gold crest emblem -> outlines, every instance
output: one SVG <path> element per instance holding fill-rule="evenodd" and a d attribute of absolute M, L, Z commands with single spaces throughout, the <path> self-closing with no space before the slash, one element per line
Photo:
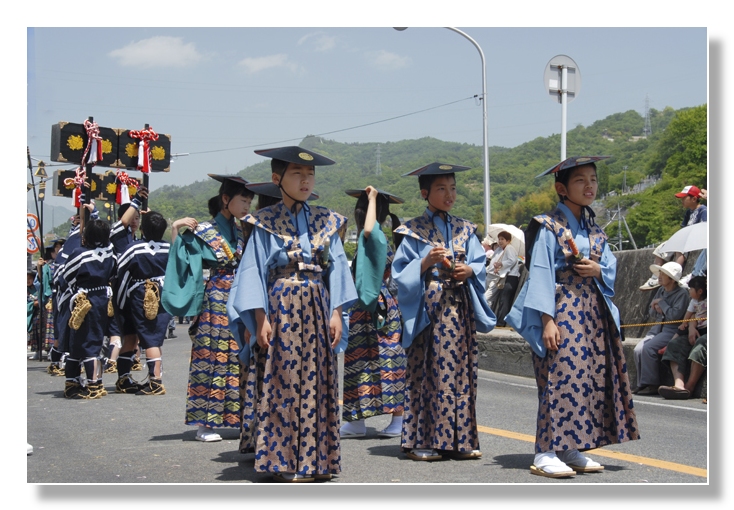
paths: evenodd
<path fill-rule="evenodd" d="M 125 148 L 125 152 L 126 154 L 129 158 L 133 158 L 137 157 L 138 153 L 138 145 L 134 143 L 128 143 Z"/>
<path fill-rule="evenodd" d="M 116 195 L 117 190 L 117 186 L 116 183 L 108 183 L 106 186 L 107 193 L 110 195 Z"/>
<path fill-rule="evenodd" d="M 159 146 L 155 146 L 153 147 L 152 147 L 150 152 L 151 152 L 152 159 L 157 160 L 164 160 L 166 155 L 165 149 L 163 147 Z"/>
<path fill-rule="evenodd" d="M 592 159 L 589 157 L 579 157 L 581 158 L 577 158 L 576 161 L 577 163 L 589 161 Z"/>
<path fill-rule="evenodd" d="M 449 165 L 440 165 L 439 168 L 441 170 L 450 171 L 448 170 L 453 170 L 453 166 Z"/>
<path fill-rule="evenodd" d="M 67 146 L 72 150 L 81 150 L 84 146 L 83 140 L 81 136 L 77 135 L 71 135 L 67 140 Z"/>
<path fill-rule="evenodd" d="M 103 139 L 102 144 L 102 152 L 105 154 L 110 154 L 112 151 L 112 143 L 111 141 L 107 139 Z"/>
<path fill-rule="evenodd" d="M 309 154 L 304 152 L 302 152 L 298 154 L 300 158 L 306 161 L 311 161 L 315 158 Z"/>

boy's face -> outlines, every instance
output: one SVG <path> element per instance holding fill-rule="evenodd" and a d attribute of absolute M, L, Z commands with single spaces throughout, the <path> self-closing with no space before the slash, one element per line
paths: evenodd
<path fill-rule="evenodd" d="M 598 189 L 598 184 L 596 171 L 593 166 L 587 165 L 573 169 L 567 182 L 565 185 L 560 182 L 556 182 L 556 190 L 559 195 L 568 197 L 570 201 L 581 206 L 590 206 L 594 201 L 596 197 Z"/>
<path fill-rule="evenodd" d="M 272 181 L 277 184 L 280 183 L 286 194 L 294 200 L 304 202 L 310 198 L 312 192 L 315 184 L 315 167 L 292 163 L 289 164 L 282 177 L 276 173 L 272 173 Z M 287 201 L 288 197 L 284 194 L 283 201 Z"/>
<path fill-rule="evenodd" d="M 137 210 L 130 223 L 130 228 L 133 234 L 135 234 L 139 229 L 141 220 L 140 215 L 140 214 Z"/>
<path fill-rule="evenodd" d="M 27 286 L 29 286 L 33 285 L 34 281 L 34 275 L 30 274 L 27 274 Z"/>
<path fill-rule="evenodd" d="M 430 190 L 421 189 L 421 194 L 422 198 L 427 199 L 429 208 L 432 212 L 441 211 L 450 211 L 456 200 L 456 189 L 455 178 L 452 176 L 440 176 L 431 183 Z"/>

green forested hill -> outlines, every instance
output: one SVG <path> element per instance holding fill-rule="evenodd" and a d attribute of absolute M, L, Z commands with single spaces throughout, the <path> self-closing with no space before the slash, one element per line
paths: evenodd
<path fill-rule="evenodd" d="M 612 115 L 587 127 L 578 125 L 567 133 L 567 155 L 608 155 L 613 157 L 599 164 L 600 198 L 613 190 L 618 195 L 607 199 L 607 206 L 616 208 L 618 201 L 627 213 L 627 221 L 639 247 L 662 241 L 678 228 L 683 215 L 679 202 L 672 195 L 688 183 L 706 187 L 706 124 L 707 107 L 703 106 L 675 111 L 670 108 L 650 111 L 652 135 L 639 140 L 644 128 L 644 117 L 633 111 Z M 316 190 L 321 197 L 316 204 L 325 205 L 351 218 L 355 200 L 345 194 L 343 190 L 371 185 L 403 197 L 405 204 L 391 208 L 399 217 L 410 217 L 421 213 L 426 203 L 421 200 L 416 177 L 399 177 L 404 173 L 435 161 L 468 166 L 473 169 L 457 175 L 458 199 L 453 213 L 476 222 L 483 231 L 483 186 L 482 147 L 427 138 L 385 143 L 341 143 L 317 137 L 306 137 L 300 144 L 335 160 L 337 165 L 317 168 Z M 524 226 L 533 215 L 551 207 L 556 202 L 551 178 L 535 179 L 537 175 L 560 160 L 560 135 L 538 138 L 514 148 L 490 147 L 489 156 L 492 221 Z M 203 180 L 187 186 L 167 186 L 150 193 L 150 206 L 171 220 L 192 215 L 201 220 L 208 219 L 206 203 L 217 191 L 219 183 L 202 175 Z M 263 157 L 263 162 L 243 169 L 238 174 L 250 181 L 270 181 L 270 160 Z M 627 188 L 649 176 L 660 177 L 659 184 L 636 195 L 621 195 L 625 168 Z M 379 144 L 381 175 L 375 175 Z"/>

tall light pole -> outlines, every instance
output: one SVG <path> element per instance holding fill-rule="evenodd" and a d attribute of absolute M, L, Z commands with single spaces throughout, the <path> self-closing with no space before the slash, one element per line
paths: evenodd
<path fill-rule="evenodd" d="M 483 150 L 484 172 L 484 179 L 485 183 L 484 190 L 484 210 L 485 232 L 487 232 L 488 227 L 491 223 L 490 196 L 490 180 L 489 169 L 488 146 L 488 124 L 487 105 L 486 96 L 487 98 L 486 79 L 486 64 L 484 54 L 478 43 L 472 38 L 464 32 L 456 28 L 450 27 L 444 27 L 462 36 L 468 40 L 475 46 L 479 53 L 481 59 L 482 69 L 482 95 L 480 99 L 482 103 L 483 111 Z M 395 30 L 401 31 L 406 30 L 407 27 L 395 28 Z"/>

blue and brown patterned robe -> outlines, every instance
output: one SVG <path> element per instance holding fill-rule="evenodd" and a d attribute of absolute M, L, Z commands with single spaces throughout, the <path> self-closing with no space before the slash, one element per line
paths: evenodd
<path fill-rule="evenodd" d="M 356 299 L 356 292 L 338 232 L 347 219 L 326 208 L 305 204 L 295 216 L 282 202 L 248 215 L 246 221 L 254 225 L 228 306 L 230 313 L 230 326 L 242 345 L 241 358 L 255 365 L 256 381 L 244 402 L 243 423 L 241 451 L 255 451 L 255 470 L 259 472 L 327 475 L 340 473 L 341 468 L 339 433 L 338 372 L 336 351 L 331 347 L 329 324 L 332 313 L 340 307 L 349 307 Z M 264 350 L 257 345 L 255 312 L 259 309 L 266 311 L 272 330 L 270 346 Z M 244 328 L 252 334 L 250 344 L 243 342 Z"/>
<path fill-rule="evenodd" d="M 410 220 L 394 231 L 405 236 L 397 250 L 392 266 L 392 274 L 398 285 L 398 300 L 404 320 L 402 343 L 406 351 L 406 393 L 401 446 L 406 450 L 417 448 L 459 452 L 469 452 L 479 449 L 475 404 L 477 391 L 478 355 L 476 331 L 487 332 L 494 328 L 497 320 L 484 298 L 485 267 L 486 255 L 476 235 L 476 226 L 466 220 L 448 215 L 445 220 L 439 215 L 426 210 L 422 216 Z M 470 265 L 474 274 L 464 282 L 453 280 L 448 269 L 440 265 L 433 266 L 421 275 L 421 261 L 436 245 L 451 249 L 455 261 Z"/>
<path fill-rule="evenodd" d="M 536 453 L 573 449 L 584 450 L 639 438 L 620 333 L 619 312 L 612 302 L 616 272 L 616 260 L 609 249 L 604 232 L 597 225 L 581 224 L 563 203 L 550 213 L 535 217 L 527 231 L 535 240 L 526 252 L 531 254 L 528 266 L 530 274 L 507 317 L 507 322 L 528 341 L 533 351 L 533 360 L 539 400 L 535 449 Z M 572 253 L 562 238 L 565 230 L 571 230 L 578 251 L 601 266 L 601 278 L 581 277 L 571 267 Z M 558 351 L 547 351 L 542 339 L 542 314 L 553 316 L 561 336 L 561 344 Z"/>

